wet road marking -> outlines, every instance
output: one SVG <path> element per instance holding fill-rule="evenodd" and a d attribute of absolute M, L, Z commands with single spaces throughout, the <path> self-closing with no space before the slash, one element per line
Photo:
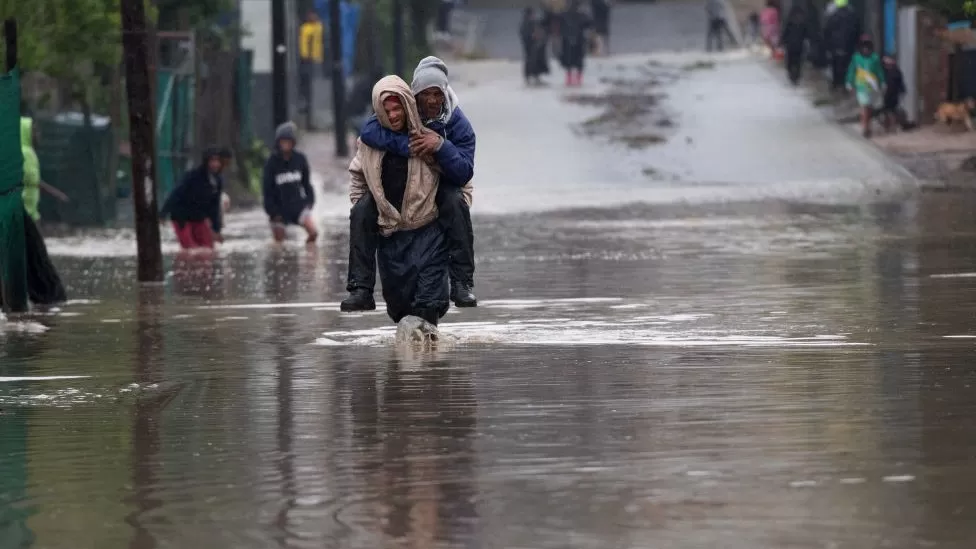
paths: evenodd
<path fill-rule="evenodd" d="M 896 483 L 910 482 L 915 480 L 915 476 L 911 475 L 892 475 L 883 477 L 883 482 Z"/>
<path fill-rule="evenodd" d="M 67 380 L 90 378 L 92 376 L 78 375 L 64 375 L 60 376 L 29 376 L 7 377 L 0 376 L 0 382 L 38 381 Z"/>
<path fill-rule="evenodd" d="M 976 272 L 969 272 L 967 273 L 952 273 L 936 274 L 930 275 L 930 278 L 941 279 L 964 278 L 976 278 Z"/>

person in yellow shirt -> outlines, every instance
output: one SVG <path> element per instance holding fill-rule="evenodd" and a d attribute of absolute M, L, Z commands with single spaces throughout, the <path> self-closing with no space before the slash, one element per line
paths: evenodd
<path fill-rule="evenodd" d="M 317 68 L 322 64 L 324 52 L 323 41 L 323 26 L 315 10 L 309 10 L 304 23 L 299 28 L 299 49 L 301 64 L 300 79 L 301 91 L 305 104 L 309 107 L 313 77 Z"/>

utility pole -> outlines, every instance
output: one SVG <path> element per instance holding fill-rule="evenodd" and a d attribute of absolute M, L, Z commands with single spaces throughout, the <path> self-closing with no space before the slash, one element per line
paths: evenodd
<path fill-rule="evenodd" d="M 155 176 L 155 161 L 153 83 L 154 67 L 150 67 L 144 0 L 120 0 L 123 49 L 130 128 L 130 143 L 132 167 L 132 194 L 135 212 L 138 261 L 138 281 L 143 282 L 163 282 L 163 261 L 161 252 Z"/>
<path fill-rule="evenodd" d="M 11 18 L 4 21 L 4 36 L 6 51 L 6 70 L 10 77 L 0 79 L 0 95 L 4 100 L 0 105 L 0 121 L 4 126 L 0 131 L 0 142 L 4 148 L 0 162 L 0 202 L 4 203 L 0 211 L 0 279 L 0 304 L 5 311 L 13 313 L 23 313 L 29 311 L 26 242 L 24 223 L 25 212 L 21 196 L 22 191 L 23 159 L 19 148 L 20 118 L 20 82 L 16 70 L 18 62 L 17 27 L 15 19 Z"/>
<path fill-rule="evenodd" d="M 393 0 L 393 36 L 394 74 L 404 77 L 404 26 L 403 7 L 402 0 Z"/>
<path fill-rule="evenodd" d="M 287 59 L 286 16 L 285 0 L 272 0 L 272 61 L 273 124 L 275 128 L 289 120 L 288 106 Z"/>
<path fill-rule="evenodd" d="M 343 69 L 341 35 L 341 13 L 339 0 L 330 0 L 329 4 L 330 12 L 330 56 L 332 80 L 334 125 L 336 144 L 336 155 L 341 158 L 348 157 L 349 153 L 346 135 L 345 102 L 345 73 Z"/>

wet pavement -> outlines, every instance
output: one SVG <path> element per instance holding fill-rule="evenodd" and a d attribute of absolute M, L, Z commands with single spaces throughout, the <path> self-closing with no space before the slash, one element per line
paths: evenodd
<path fill-rule="evenodd" d="M 976 372 L 972 366 L 976 301 L 976 193 L 920 193 L 872 147 L 804 110 L 805 102 L 774 79 L 756 80 L 763 68 L 752 61 L 722 56 L 711 69 L 683 70 L 689 59 L 664 60 L 682 76 L 664 88 L 661 108 L 681 113 L 666 142 L 637 151 L 575 130 L 599 110 L 564 101 L 561 89 L 524 90 L 504 62 L 458 66 L 458 92 L 480 135 L 475 210 L 479 308 L 448 313 L 441 328 L 455 343 L 429 354 L 406 354 L 391 347 L 394 329 L 382 312 L 341 316 L 347 250 L 342 196 L 324 192 L 317 213 L 325 235 L 318 248 L 270 246 L 261 213 L 235 213 L 228 222 L 227 243 L 216 258 L 177 254 L 167 239 L 167 284 L 138 287 L 129 233 L 93 234 L 49 241 L 74 300 L 59 310 L 0 327 L 0 547 L 467 548 L 969 548 L 976 534 L 976 479 L 969 464 L 976 450 Z M 648 59 L 606 61 L 583 93 L 604 93 L 597 79 L 648 65 Z M 646 167 L 677 172 L 677 179 L 649 176 Z M 705 85 L 717 78 L 731 86 L 723 92 Z"/>

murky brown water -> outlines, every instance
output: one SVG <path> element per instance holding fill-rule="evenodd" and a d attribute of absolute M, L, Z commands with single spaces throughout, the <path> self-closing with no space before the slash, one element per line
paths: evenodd
<path fill-rule="evenodd" d="M 449 314 L 442 329 L 459 337 L 458 347 L 431 357 L 399 357 L 388 343 L 393 333 L 383 313 L 341 317 L 335 304 L 344 295 L 345 249 L 338 219 L 322 248 L 271 250 L 239 233 L 222 258 L 177 258 L 166 286 L 137 289 L 131 258 L 57 258 L 77 302 L 33 321 L 50 328 L 42 334 L 7 332 L 0 340 L 0 547 L 467 548 L 968 548 L 976 536 L 976 480 L 970 463 L 976 451 L 976 371 L 973 367 L 976 239 L 972 196 L 929 195 L 915 203 L 830 208 L 767 203 L 706 208 L 646 207 L 479 219 L 478 309 Z"/>

